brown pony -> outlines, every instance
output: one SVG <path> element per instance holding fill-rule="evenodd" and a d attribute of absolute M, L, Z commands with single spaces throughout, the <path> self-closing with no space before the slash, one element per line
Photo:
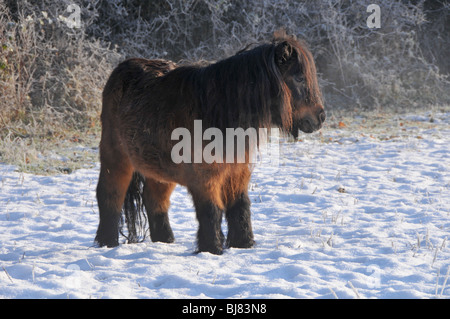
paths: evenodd
<path fill-rule="evenodd" d="M 249 162 L 239 163 L 173 162 L 170 153 L 177 142 L 170 137 L 175 128 L 184 128 L 193 134 L 195 120 L 202 120 L 202 129 L 218 128 L 225 132 L 226 128 L 264 128 L 277 127 L 297 138 L 299 130 L 310 133 L 320 128 L 325 119 L 325 115 L 313 57 L 302 41 L 280 32 L 272 41 L 243 51 L 219 62 L 205 65 L 176 66 L 173 62 L 160 60 L 130 59 L 120 64 L 112 73 L 103 91 L 102 132 L 100 147 L 101 167 L 97 190 L 100 221 L 95 240 L 99 246 L 117 246 L 122 223 L 128 226 L 128 241 L 135 242 L 140 237 L 137 233 L 148 221 L 151 241 L 174 242 L 174 236 L 169 223 L 168 212 L 171 194 L 177 184 L 186 186 L 193 200 L 199 225 L 197 236 L 198 251 L 222 254 L 225 240 L 221 227 L 223 212 L 228 223 L 227 247 L 248 248 L 254 246 L 248 190 L 251 173 Z"/>

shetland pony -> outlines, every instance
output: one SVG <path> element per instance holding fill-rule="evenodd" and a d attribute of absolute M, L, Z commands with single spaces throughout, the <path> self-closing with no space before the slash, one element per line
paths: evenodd
<path fill-rule="evenodd" d="M 97 192 L 100 220 L 95 240 L 98 246 L 116 247 L 123 224 L 128 228 L 128 242 L 136 242 L 141 238 L 140 229 L 148 227 L 152 241 L 171 243 L 174 239 L 168 216 L 171 194 L 177 184 L 186 186 L 192 197 L 199 225 L 197 233 L 197 251 L 222 254 L 224 247 L 248 248 L 254 246 L 248 190 L 251 170 L 247 155 L 245 162 L 208 163 L 204 161 L 175 163 L 171 157 L 171 152 L 177 141 L 171 139 L 171 133 L 177 128 L 184 128 L 193 133 L 195 120 L 202 120 L 202 129 L 217 128 L 225 132 L 226 128 L 263 128 L 277 127 L 297 138 L 299 130 L 308 134 L 321 128 L 325 115 L 314 62 L 312 55 L 303 42 L 282 32 L 275 35 L 272 41 L 241 51 L 235 55 L 215 63 L 178 66 L 171 61 L 159 60 L 131 59 L 121 63 L 112 73 L 104 89 L 101 119 L 102 123 L 102 135 L 99 149 L 101 166 Z M 226 239 L 221 229 L 223 213 L 228 223 L 228 231 Z M 246 145 L 247 151 L 253 146 Z"/>

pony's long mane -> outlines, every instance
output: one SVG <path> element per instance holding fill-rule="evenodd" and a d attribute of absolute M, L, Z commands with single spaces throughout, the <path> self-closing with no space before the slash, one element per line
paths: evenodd
<path fill-rule="evenodd" d="M 196 79 L 194 87 L 200 99 L 200 103 L 203 120 L 208 121 L 210 126 L 214 126 L 223 129 L 227 127 L 241 127 L 245 129 L 249 127 L 267 127 L 271 125 L 272 106 L 289 103 L 285 86 L 278 68 L 275 63 L 274 53 L 274 45 L 266 44 L 247 51 L 241 52 L 236 55 L 206 67 L 197 70 Z"/>
<path fill-rule="evenodd" d="M 175 75 L 183 82 L 182 88 L 188 87 L 197 103 L 196 108 L 199 112 L 199 119 L 203 119 L 203 127 L 216 127 L 222 129 L 229 127 L 253 128 L 265 127 L 269 128 L 272 122 L 274 110 L 280 118 L 280 128 L 286 130 L 290 129 L 292 123 L 291 114 L 292 110 L 290 92 L 282 77 L 280 70 L 275 61 L 275 52 L 277 44 L 284 40 L 291 41 L 294 47 L 301 47 L 300 42 L 294 39 L 286 38 L 279 38 L 270 43 L 266 43 L 250 49 L 241 51 L 235 55 L 228 58 L 206 66 L 182 66 L 170 72 L 168 76 Z"/>

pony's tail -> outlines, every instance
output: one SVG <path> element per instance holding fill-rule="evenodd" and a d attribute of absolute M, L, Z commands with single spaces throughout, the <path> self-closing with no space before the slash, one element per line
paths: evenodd
<path fill-rule="evenodd" d="M 128 243 L 135 243 L 144 241 L 146 237 L 148 229 L 147 216 L 143 202 L 142 196 L 145 177 L 138 172 L 134 172 L 126 194 L 122 210 L 119 231 L 126 238 Z M 123 232 L 123 227 L 126 223 L 127 233 Z"/>

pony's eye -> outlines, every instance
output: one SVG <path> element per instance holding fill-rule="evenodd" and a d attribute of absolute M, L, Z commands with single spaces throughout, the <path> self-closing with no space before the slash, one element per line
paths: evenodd
<path fill-rule="evenodd" d="M 295 74 L 294 77 L 293 77 L 296 82 L 300 82 L 298 83 L 304 82 L 304 76 L 301 74 Z"/>

